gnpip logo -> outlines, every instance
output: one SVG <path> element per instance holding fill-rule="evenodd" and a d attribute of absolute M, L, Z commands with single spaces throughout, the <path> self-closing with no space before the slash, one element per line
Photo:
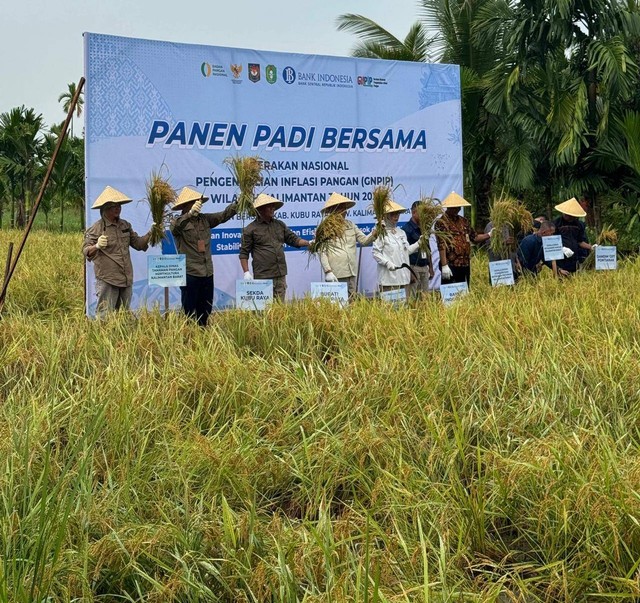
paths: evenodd
<path fill-rule="evenodd" d="M 288 66 L 283 69 L 282 76 L 284 81 L 288 84 L 292 84 L 295 82 L 296 78 L 296 74 L 295 70 L 290 66 Z"/>

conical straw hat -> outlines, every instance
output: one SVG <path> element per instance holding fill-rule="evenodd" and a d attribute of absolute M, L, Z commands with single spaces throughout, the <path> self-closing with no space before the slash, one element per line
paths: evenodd
<path fill-rule="evenodd" d="M 111 186 L 107 186 L 98 197 L 93 204 L 91 209 L 98 209 L 109 203 L 125 204 L 130 202 L 133 200 Z"/>
<path fill-rule="evenodd" d="M 344 196 L 334 192 L 330 196 L 323 207 L 321 212 L 324 212 L 333 207 L 344 205 L 347 209 L 355 206 L 356 202 Z"/>
<path fill-rule="evenodd" d="M 198 200 L 200 200 L 204 203 L 209 198 L 191 187 L 185 186 L 180 192 L 175 202 L 173 203 L 172 208 L 173 210 L 178 209 L 184 205 Z"/>
<path fill-rule="evenodd" d="M 276 209 L 283 207 L 284 203 L 275 198 L 263 193 L 261 193 L 255 200 L 253 205 L 255 209 L 269 205 L 276 205 Z"/>
<path fill-rule="evenodd" d="M 585 217 L 586 213 L 575 197 L 555 206 L 555 209 L 563 214 L 568 215 L 575 217 Z"/>
<path fill-rule="evenodd" d="M 388 200 L 386 205 L 385 208 L 385 214 L 393 213 L 398 212 L 402 212 L 407 211 L 407 209 L 399 204 L 392 200 Z"/>
<path fill-rule="evenodd" d="M 441 207 L 445 208 L 452 207 L 465 207 L 472 205 L 461 196 L 453 191 L 445 198 L 445 199 L 441 205 Z"/>

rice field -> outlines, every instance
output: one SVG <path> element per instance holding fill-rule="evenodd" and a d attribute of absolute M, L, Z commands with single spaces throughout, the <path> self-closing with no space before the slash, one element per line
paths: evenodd
<path fill-rule="evenodd" d="M 472 294 L 447 309 L 434 297 L 397 311 L 379 302 L 358 302 L 347 310 L 303 300 L 260 313 L 227 312 L 213 315 L 206 331 L 176 315 L 117 315 L 102 323 L 86 321 L 83 314 L 81 235 L 35 232 L 31 238 L 11 286 L 0 325 L 0 600 L 15 602 L 119 601 L 330 602 L 640 601 L 640 310 L 640 262 L 623 260 L 617 273 L 585 273 L 565 283 L 546 277 L 511 288 L 490 289 L 483 256 L 474 257 Z M 18 234 L 0 230 L 1 264 L 10 238 L 17 242 Z"/>

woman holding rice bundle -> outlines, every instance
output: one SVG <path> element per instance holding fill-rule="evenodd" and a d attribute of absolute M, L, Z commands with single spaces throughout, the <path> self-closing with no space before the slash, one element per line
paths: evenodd
<path fill-rule="evenodd" d="M 378 284 L 380 291 L 385 291 L 404 288 L 411 282 L 411 273 L 409 256 L 418 250 L 420 245 L 420 239 L 413 244 L 409 245 L 406 232 L 397 226 L 401 214 L 408 210 L 390 199 L 388 199 L 385 209 L 385 236 L 377 238 L 373 245 L 373 256 L 377 263 Z"/>
<path fill-rule="evenodd" d="M 357 286 L 358 264 L 356 251 L 358 242 L 361 246 L 367 246 L 377 239 L 377 229 L 373 229 L 370 234 L 366 234 L 352 222 L 346 219 L 347 210 L 355 205 L 354 201 L 344 196 L 334 192 L 325 203 L 322 212 L 326 214 L 340 215 L 344 220 L 343 235 L 332 240 L 330 248 L 320 253 L 320 261 L 325 274 L 325 281 L 330 282 L 347 282 L 349 299 L 352 300 L 356 293 Z"/>
<path fill-rule="evenodd" d="M 181 210 L 181 215 L 173 220 L 170 228 L 173 235 L 178 253 L 186 255 L 186 286 L 181 287 L 181 300 L 184 313 L 197 321 L 200 326 L 205 326 L 213 307 L 214 289 L 213 266 L 211 252 L 211 229 L 233 218 L 237 212 L 237 203 L 232 203 L 222 212 L 201 214 L 202 205 L 208 198 L 192 188 L 184 187 L 172 207 L 173 210 Z"/>

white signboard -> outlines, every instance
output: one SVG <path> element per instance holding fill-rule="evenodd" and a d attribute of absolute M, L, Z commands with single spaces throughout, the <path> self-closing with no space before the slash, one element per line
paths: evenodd
<path fill-rule="evenodd" d="M 502 260 L 500 261 L 489 262 L 489 264 L 491 283 L 493 287 L 504 285 L 514 285 L 515 281 L 514 279 L 513 266 L 511 260 Z"/>
<path fill-rule="evenodd" d="M 562 260 L 564 257 L 562 238 L 560 235 L 553 235 L 542 237 L 544 256 L 544 261 Z"/>
<path fill-rule="evenodd" d="M 380 292 L 379 296 L 383 300 L 396 306 L 402 305 L 406 303 L 406 290 L 403 286 L 402 288 Z"/>
<path fill-rule="evenodd" d="M 150 255 L 147 257 L 148 271 L 148 286 L 173 287 L 177 287 L 186 286 L 186 256 L 183 254 L 174 254 L 172 255 Z"/>
<path fill-rule="evenodd" d="M 273 300 L 273 281 L 269 279 L 256 279 L 252 280 L 236 280 L 236 308 L 246 310 L 264 310 Z"/>
<path fill-rule="evenodd" d="M 318 298 L 326 298 L 335 303 L 345 306 L 348 304 L 348 286 L 346 282 L 311 282 L 311 297 L 315 299 Z"/>
<path fill-rule="evenodd" d="M 596 270 L 617 270 L 617 250 L 616 246 L 602 246 L 598 245 L 595 249 Z"/>
<path fill-rule="evenodd" d="M 441 284 L 440 289 L 441 296 L 443 301 L 445 305 L 449 305 L 455 301 L 459 297 L 464 295 L 468 293 L 468 286 L 466 281 L 461 283 Z"/>

